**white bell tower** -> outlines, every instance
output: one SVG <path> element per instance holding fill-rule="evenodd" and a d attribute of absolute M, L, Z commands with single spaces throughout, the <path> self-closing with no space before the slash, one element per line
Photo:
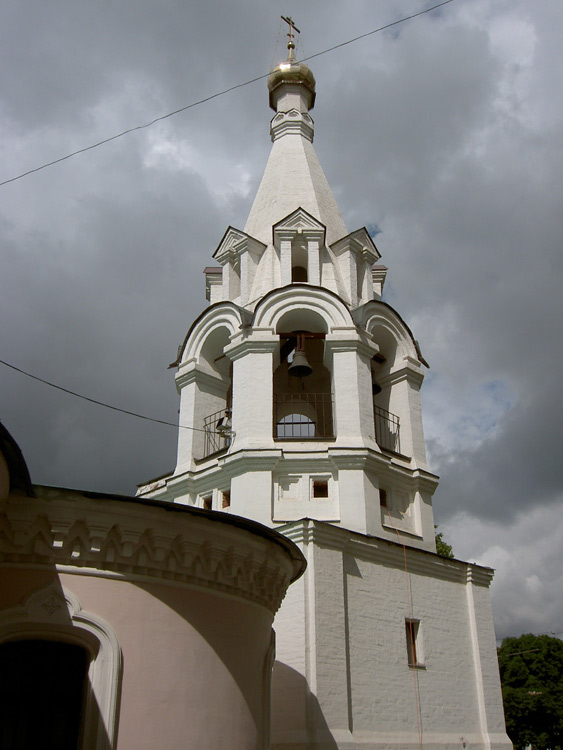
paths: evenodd
<path fill-rule="evenodd" d="M 348 233 L 313 147 L 315 79 L 307 65 L 295 61 L 292 19 L 285 19 L 290 25 L 288 59 L 276 66 L 268 78 L 272 147 L 265 172 L 243 231 L 229 226 L 213 256 L 217 265 L 206 269 L 207 308 L 194 322 L 178 352 L 176 381 L 181 403 L 177 464 L 173 474 L 140 487 L 139 494 L 243 516 L 277 528 L 300 545 L 308 560 L 308 571 L 289 593 L 276 619 L 277 653 L 273 687 L 272 748 L 417 748 L 425 744 L 458 750 L 464 736 L 473 748 L 507 748 L 488 589 L 493 571 L 436 556 L 431 498 L 438 481 L 427 465 L 419 393 L 427 365 L 407 324 L 381 297 L 386 271 L 371 235 L 364 227 Z"/>

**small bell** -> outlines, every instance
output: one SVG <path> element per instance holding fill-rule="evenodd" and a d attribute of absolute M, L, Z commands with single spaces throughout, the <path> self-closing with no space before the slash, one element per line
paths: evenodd
<path fill-rule="evenodd" d="M 288 368 L 289 374 L 295 377 L 306 377 L 312 373 L 312 369 L 308 362 L 304 351 L 302 350 L 296 349 L 291 363 Z"/>

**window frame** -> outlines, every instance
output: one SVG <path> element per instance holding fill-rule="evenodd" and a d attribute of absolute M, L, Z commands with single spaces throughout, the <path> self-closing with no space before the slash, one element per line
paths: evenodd
<path fill-rule="evenodd" d="M 420 623 L 420 619 L 408 617 L 405 620 L 405 633 L 407 653 L 408 667 L 414 669 L 425 669 L 424 657 Z"/>
<path fill-rule="evenodd" d="M 116 746 L 119 700 L 121 683 L 122 661 L 121 649 L 115 632 L 111 626 L 98 616 L 83 610 L 77 597 L 54 581 L 29 595 L 20 606 L 0 611 L 0 642 L 31 639 L 52 640 L 76 644 L 86 649 L 90 656 L 87 679 L 84 714 L 81 730 L 81 746 L 94 750 L 112 750 Z"/>

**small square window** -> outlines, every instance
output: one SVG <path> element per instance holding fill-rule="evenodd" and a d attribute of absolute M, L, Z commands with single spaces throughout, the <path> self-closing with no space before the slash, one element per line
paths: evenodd
<path fill-rule="evenodd" d="M 405 622 L 406 646 L 407 646 L 408 664 L 411 667 L 423 667 L 424 663 L 422 653 L 422 648 L 420 634 L 420 620 L 406 619 Z"/>
<path fill-rule="evenodd" d="M 312 485 L 312 494 L 313 498 L 328 498 L 329 495 L 328 490 L 328 479 L 320 479 L 318 480 L 313 480 Z"/>

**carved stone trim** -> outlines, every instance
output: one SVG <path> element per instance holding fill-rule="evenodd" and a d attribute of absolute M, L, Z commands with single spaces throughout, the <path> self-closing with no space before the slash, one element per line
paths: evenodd
<path fill-rule="evenodd" d="M 85 737 L 91 738 L 93 750 L 109 750 L 115 746 L 121 666 L 121 651 L 116 634 L 109 624 L 96 615 L 83 610 L 77 597 L 69 591 L 63 590 L 55 583 L 51 583 L 28 596 L 20 606 L 0 611 L 0 642 L 30 638 L 54 638 L 83 646 L 90 654 L 90 659 L 83 731 Z"/>
<path fill-rule="evenodd" d="M 94 497 L 64 489 L 36 487 L 37 498 L 13 499 L 3 504 L 4 513 L 0 517 L 0 563 L 64 566 L 65 570 L 114 574 L 155 578 L 161 581 L 194 585 L 253 601 L 276 612 L 290 582 L 303 572 L 304 562 L 298 551 L 280 535 L 253 522 L 176 505 L 108 496 Z"/>
<path fill-rule="evenodd" d="M 364 535 L 329 524 L 307 519 L 290 522 L 278 528 L 282 533 L 297 544 L 313 543 L 323 548 L 343 550 L 358 559 L 366 560 L 393 568 L 404 569 L 405 561 L 403 548 L 401 543 Z M 437 579 L 453 581 L 462 584 L 471 583 L 485 587 L 489 587 L 495 573 L 492 569 L 472 563 L 441 557 L 429 551 L 409 547 L 406 551 L 409 571 L 414 574 L 427 575 Z"/>

